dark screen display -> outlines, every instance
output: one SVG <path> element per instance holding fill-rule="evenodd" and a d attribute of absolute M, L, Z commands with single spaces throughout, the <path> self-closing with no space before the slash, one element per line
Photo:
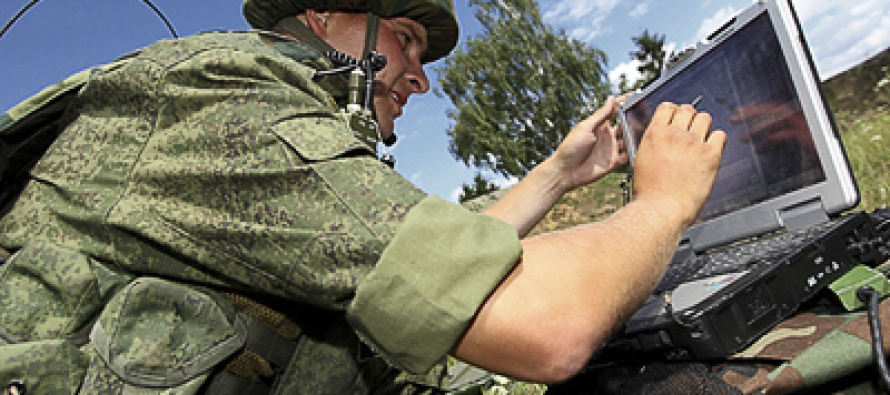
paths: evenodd
<path fill-rule="evenodd" d="M 824 180 L 825 176 L 785 60 L 768 16 L 764 14 L 753 20 L 734 35 L 704 55 L 628 110 L 627 120 L 637 147 L 657 105 L 666 101 L 677 103 L 692 103 L 699 98 L 698 110 L 710 113 L 713 118 L 713 128 L 726 131 L 728 138 L 716 184 L 698 219 L 698 223 Z"/>

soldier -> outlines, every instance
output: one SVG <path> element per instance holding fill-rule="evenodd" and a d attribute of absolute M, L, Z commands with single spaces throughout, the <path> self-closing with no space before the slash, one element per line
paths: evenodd
<path fill-rule="evenodd" d="M 420 191 L 377 158 L 377 141 L 392 141 L 393 124 L 410 96 L 430 89 L 422 65 L 446 55 L 458 41 L 457 23 L 451 0 L 244 0 L 244 14 L 256 31 L 207 33 L 155 44 L 109 64 L 77 75 L 10 110 L 4 131 L 30 130 L 51 107 L 63 114 L 53 126 L 62 132 L 26 176 L 24 189 L 0 222 L 0 245 L 13 253 L 0 272 L 0 383 L 16 381 L 32 393 L 277 393 L 281 394 L 436 393 L 444 386 L 443 362 L 448 354 L 489 370 L 530 381 L 559 382 L 575 374 L 598 346 L 650 295 L 682 233 L 700 211 L 716 173 L 726 135 L 710 129 L 710 117 L 687 106 L 661 105 L 639 149 L 635 177 L 636 199 L 605 221 L 528 239 L 523 238 L 564 193 L 596 180 L 627 161 L 617 127 L 611 126 L 619 102 L 614 98 L 572 130 L 554 154 L 481 214 Z M 373 79 L 372 90 L 351 79 L 350 69 Z"/>

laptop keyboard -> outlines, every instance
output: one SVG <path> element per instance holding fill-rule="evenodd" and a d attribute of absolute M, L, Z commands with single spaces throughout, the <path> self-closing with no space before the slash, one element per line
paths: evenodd
<path fill-rule="evenodd" d="M 778 262 L 789 254 L 820 238 L 823 234 L 837 226 L 846 217 L 841 217 L 804 229 L 792 231 L 778 232 L 711 251 L 701 255 L 697 255 L 681 262 L 675 262 L 669 267 L 655 291 L 662 292 L 671 290 L 683 283 L 712 276 L 742 271 L 757 265 L 766 265 Z"/>

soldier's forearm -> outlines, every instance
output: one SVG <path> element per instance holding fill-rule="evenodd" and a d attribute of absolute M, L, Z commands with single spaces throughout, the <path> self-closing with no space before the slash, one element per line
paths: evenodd
<path fill-rule="evenodd" d="M 535 168 L 503 197 L 497 202 L 483 212 L 500 219 L 516 228 L 520 238 L 524 237 L 549 211 L 568 189 L 566 181 L 562 179 L 563 175 L 552 169 L 548 162 L 545 162 Z"/>

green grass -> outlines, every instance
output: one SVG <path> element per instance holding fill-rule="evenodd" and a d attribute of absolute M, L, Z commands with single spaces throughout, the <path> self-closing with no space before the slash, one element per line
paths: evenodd
<path fill-rule="evenodd" d="M 890 117 L 890 116 L 882 109 L 864 114 L 841 113 L 836 116 L 851 167 L 856 178 L 861 197 L 861 201 L 858 209 L 870 211 L 890 204 Z"/>

